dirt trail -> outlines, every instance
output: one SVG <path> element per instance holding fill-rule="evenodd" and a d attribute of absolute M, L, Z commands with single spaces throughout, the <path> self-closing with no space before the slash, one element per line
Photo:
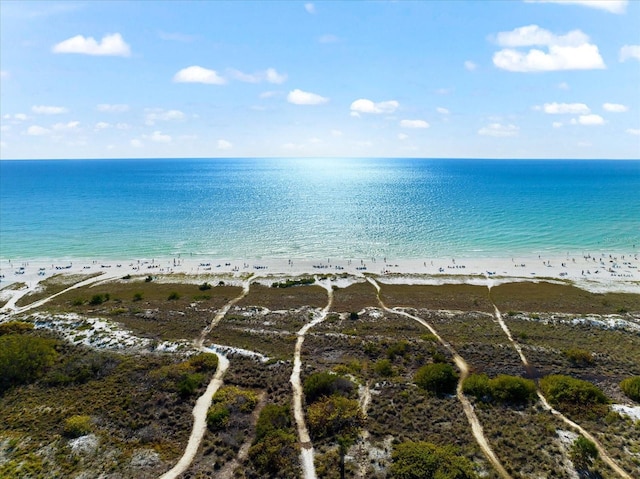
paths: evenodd
<path fill-rule="evenodd" d="M 199 397 L 193 410 L 194 421 L 191 433 L 183 455 L 175 466 L 160 477 L 160 479 L 175 479 L 185 471 L 191 464 L 199 448 L 204 435 L 206 431 L 206 415 L 211 404 L 212 397 L 222 385 L 224 375 L 229 365 L 229 361 L 224 355 L 217 351 L 213 351 L 218 358 L 218 366 L 215 374 L 203 395 Z M 203 346 L 206 335 L 217 325 L 232 306 L 243 298 L 248 294 L 252 277 L 250 277 L 243 284 L 243 291 L 239 296 L 230 301 L 222 308 L 218 311 L 211 322 L 203 331 L 200 336 L 195 342 L 196 347 L 204 352 L 213 352 Z"/>
<path fill-rule="evenodd" d="M 354 446 L 354 456 L 358 466 L 358 471 L 356 477 L 362 479 L 366 479 L 367 469 L 370 463 L 369 458 L 369 449 L 370 445 L 368 440 L 370 436 L 369 430 L 363 428 L 359 434 L 360 441 Z M 358 389 L 359 397 L 359 405 L 363 415 L 367 418 L 367 413 L 371 400 L 370 380 L 363 385 L 359 385 Z"/>
<path fill-rule="evenodd" d="M 380 286 L 376 281 L 369 277 L 366 279 L 377 289 L 377 296 L 380 306 L 386 311 L 395 314 L 401 315 L 416 321 L 428 329 L 449 352 L 452 356 L 456 365 L 460 371 L 460 375 L 456 390 L 456 395 L 462 406 L 465 414 L 471 427 L 474 438 L 487 458 L 501 477 L 506 479 L 511 477 L 498 459 L 488 442 L 484 434 L 482 426 L 478 419 L 472 404 L 464 394 L 462 387 L 464 380 L 469 376 L 469 368 L 466 362 L 448 342 L 444 341 L 435 329 L 427 322 L 423 319 L 396 308 L 392 309 L 387 307 L 382 301 L 380 297 Z"/>
<path fill-rule="evenodd" d="M 297 340 L 294 353 L 294 361 L 293 370 L 290 379 L 293 391 L 293 401 L 294 417 L 296 422 L 299 440 L 301 447 L 301 464 L 303 471 L 303 475 L 305 479 L 317 479 L 314 463 L 314 451 L 308 430 L 306 426 L 302 404 L 303 391 L 300 376 L 302 362 L 301 361 L 301 352 L 305 337 L 309 329 L 323 321 L 326 317 L 331 307 L 333 300 L 333 291 L 331 286 L 331 282 L 328 278 L 324 284 L 320 284 L 327 290 L 328 298 L 328 302 L 324 309 L 318 313 L 312 321 L 304 325 L 297 333 Z"/>
<path fill-rule="evenodd" d="M 237 457 L 227 463 L 218 473 L 216 477 L 219 479 L 233 479 L 233 474 L 235 470 L 247 457 L 255 435 L 247 438 L 238 451 Z M 266 404 L 267 395 L 264 391 L 259 394 L 259 400 L 252 414 L 252 425 L 254 428 L 257 423 L 260 413 Z"/>
<path fill-rule="evenodd" d="M 621 468 L 608 454 L 604 448 L 596 438 L 578 424 L 570 420 L 560 412 L 554 409 L 548 402 L 536 383 L 537 394 L 544 408 L 573 428 L 578 431 L 586 438 L 593 442 L 599 454 L 599 457 L 621 477 L 625 479 L 632 479 L 632 477 Z M 490 293 L 493 285 L 492 280 L 488 279 L 489 299 L 494 307 L 495 317 L 514 348 L 518 353 L 527 371 L 531 371 L 531 366 L 523 352 L 520 344 L 515 340 L 503 319 L 499 310 L 491 298 Z"/>

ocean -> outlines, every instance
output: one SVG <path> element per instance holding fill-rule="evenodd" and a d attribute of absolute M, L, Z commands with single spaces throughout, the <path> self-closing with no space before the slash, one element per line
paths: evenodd
<path fill-rule="evenodd" d="M 0 161 L 0 259 L 85 258 L 116 259 L 159 258 L 189 255 L 222 259 L 303 258 L 353 259 L 379 257 L 406 259 L 461 257 L 505 257 L 517 255 L 611 252 L 636 253 L 640 247 L 640 161 L 389 159 L 152 159 L 128 160 Z"/>

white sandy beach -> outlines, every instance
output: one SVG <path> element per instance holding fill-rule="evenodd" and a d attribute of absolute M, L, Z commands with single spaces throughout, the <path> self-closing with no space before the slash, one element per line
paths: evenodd
<path fill-rule="evenodd" d="M 234 276 L 238 278 L 254 272 L 262 276 L 295 276 L 303 274 L 340 274 L 361 275 L 365 273 L 379 275 L 383 282 L 416 283 L 438 284 L 459 282 L 485 284 L 488 277 L 496 284 L 512 281 L 549 280 L 569 281 L 586 290 L 597 292 L 610 291 L 640 293 L 640 261 L 637 253 L 627 254 L 585 253 L 581 255 L 512 257 L 506 258 L 462 258 L 406 259 L 380 258 L 354 259 L 323 258 L 318 260 L 277 258 L 253 260 L 233 260 L 187 257 L 110 260 L 90 259 L 40 259 L 29 261 L 0 260 L 0 289 L 17 282 L 24 283 L 32 289 L 39 281 L 57 274 L 82 274 L 103 273 L 105 278 L 111 277 L 116 278 L 128 275 L 163 275 L 178 274 L 198 276 Z"/>

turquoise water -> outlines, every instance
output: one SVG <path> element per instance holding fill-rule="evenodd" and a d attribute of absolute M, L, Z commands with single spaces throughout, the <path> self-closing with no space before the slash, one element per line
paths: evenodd
<path fill-rule="evenodd" d="M 152 258 L 189 254 L 229 259 L 278 257 L 289 258 L 362 258 L 377 257 L 404 258 L 509 256 L 515 254 L 599 252 L 634 252 L 640 248 L 640 161 L 546 161 L 377 159 L 179 159 L 159 160 L 0 161 L 0 259 L 68 258 Z"/>

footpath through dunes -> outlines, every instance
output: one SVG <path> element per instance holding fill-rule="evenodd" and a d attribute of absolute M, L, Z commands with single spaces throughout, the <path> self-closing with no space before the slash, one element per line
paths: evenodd
<path fill-rule="evenodd" d="M 537 394 L 544 408 L 573 428 L 593 443 L 598 451 L 600 457 L 611 469 L 621 477 L 625 479 L 632 479 L 632 476 L 625 471 L 616 463 L 603 446 L 594 436 L 578 424 L 568 418 L 563 414 L 552 407 L 544 396 L 538 384 L 536 382 Z M 508 339 L 520 357 L 527 371 L 531 374 L 532 368 L 523 351 L 522 347 L 514 338 L 504 320 L 500 311 L 492 298 L 492 289 L 494 285 L 491 279 L 487 277 L 487 285 L 489 292 L 489 298 L 493 305 L 495 317 Z M 588 303 L 582 302 L 580 306 L 577 304 L 569 308 L 574 312 L 581 309 L 601 311 L 603 306 L 608 309 L 608 305 L 599 305 L 593 301 L 593 295 L 584 294 L 578 291 L 571 291 L 578 294 L 579 299 L 584 300 L 588 297 Z M 510 304 L 517 304 L 521 306 L 527 306 L 531 309 L 536 310 L 540 310 L 540 298 L 530 298 L 521 302 L 514 301 Z M 551 302 L 543 301 L 547 308 L 553 307 L 554 302 L 552 297 Z M 622 295 L 623 299 L 633 301 L 632 295 Z M 565 301 L 557 303 L 566 305 Z M 544 285 L 545 291 L 548 289 Z M 557 289 L 551 288 L 557 292 Z M 540 294 L 537 290 L 536 293 Z"/>
<path fill-rule="evenodd" d="M 463 392 L 463 383 L 469 374 L 469 368 L 466 362 L 449 343 L 445 341 L 431 325 L 423 319 L 396 308 L 392 309 L 387 307 L 380 297 L 381 287 L 373 278 L 367 276 L 367 280 L 374 286 L 377 291 L 377 295 L 380 306 L 387 312 L 404 316 L 418 322 L 429 330 L 446 349 L 452 356 L 460 372 L 460 375 L 456 389 L 456 395 L 462 406 L 472 430 L 473 436 L 488 460 L 489 460 L 498 474 L 503 478 L 512 478 L 497 457 L 488 442 L 484 434 L 483 429 L 475 413 L 473 406 Z"/>
<path fill-rule="evenodd" d="M 301 454 L 300 456 L 304 479 L 314 479 L 317 477 L 314 463 L 314 451 L 310 436 L 306 425 L 302 403 L 303 395 L 303 390 L 300 377 L 302 364 L 301 357 L 301 353 L 306 334 L 311 328 L 320 323 L 326 318 L 332 304 L 333 298 L 333 292 L 330 279 L 326 279 L 321 284 L 327 291 L 327 305 L 319 312 L 315 313 L 313 320 L 306 324 L 298 331 L 294 354 L 294 359 L 293 370 L 290 379 L 293 391 L 293 405 L 294 417 L 297 427 L 298 436 L 301 447 Z"/>
<path fill-rule="evenodd" d="M 184 472 L 186 471 L 193 461 L 206 431 L 206 416 L 214 395 L 223 384 L 223 378 L 226 371 L 229 366 L 229 360 L 221 353 L 217 351 L 213 351 L 218 356 L 218 364 L 216 372 L 205 391 L 198 399 L 192 413 L 194 418 L 192 430 L 186 447 L 182 456 L 173 468 L 162 475 L 160 479 L 175 479 Z M 219 310 L 210 323 L 202 332 L 195 342 L 196 348 L 204 352 L 212 352 L 211 350 L 203 346 L 206 336 L 222 319 L 233 305 L 239 301 L 249 293 L 251 281 L 253 277 L 250 277 L 243 282 L 242 294 L 228 302 L 224 307 Z"/>

